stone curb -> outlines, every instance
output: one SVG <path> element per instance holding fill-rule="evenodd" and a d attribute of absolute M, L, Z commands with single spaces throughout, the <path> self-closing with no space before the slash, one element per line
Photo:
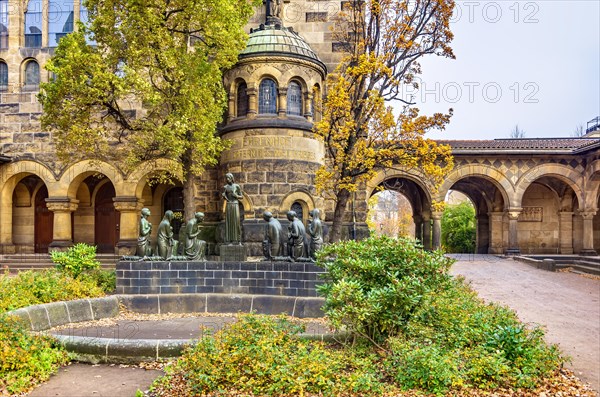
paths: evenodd
<path fill-rule="evenodd" d="M 59 302 L 30 306 L 6 313 L 19 317 L 33 332 L 42 332 L 57 326 L 77 322 L 98 320 L 118 316 L 120 304 L 130 311 L 145 314 L 180 313 L 225 313 L 254 312 L 258 314 L 277 315 L 282 313 L 296 318 L 314 318 L 323 317 L 322 306 L 325 301 L 321 298 L 249 295 L 208 294 L 171 294 L 167 295 L 115 295 L 108 297 Z M 88 337 L 69 335 L 52 335 L 64 345 L 67 351 L 74 353 L 77 361 L 96 363 L 136 363 L 142 361 L 152 361 L 163 358 L 178 357 L 187 345 L 193 344 L 193 340 L 133 339 L 123 339 Z M 336 337 L 332 335 L 311 335 L 306 338 L 323 340 Z"/>

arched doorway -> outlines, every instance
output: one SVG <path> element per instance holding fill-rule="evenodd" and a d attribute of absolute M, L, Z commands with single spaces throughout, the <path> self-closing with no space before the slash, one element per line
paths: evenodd
<path fill-rule="evenodd" d="M 53 226 L 54 216 L 53 212 L 48 209 L 46 203 L 46 198 L 48 198 L 48 192 L 47 188 L 44 184 L 38 190 L 35 196 L 34 234 L 34 253 L 48 253 L 48 248 L 53 239 Z"/>
<path fill-rule="evenodd" d="M 175 236 L 178 236 L 183 220 L 184 207 L 183 196 L 183 187 L 173 187 L 164 195 L 163 200 L 163 215 L 166 211 L 171 210 L 175 214 L 174 218 L 171 222 L 171 226 L 173 230 Z"/>
<path fill-rule="evenodd" d="M 115 210 L 113 199 L 115 196 L 115 190 L 112 183 L 104 183 L 99 187 L 95 197 L 94 215 L 95 219 L 95 243 L 98 253 L 114 253 L 116 244 L 119 238 L 119 222 L 120 216 L 119 212 Z"/>
<path fill-rule="evenodd" d="M 377 235 L 386 235 L 392 237 L 405 236 L 415 238 L 415 225 L 413 219 L 413 211 L 412 206 L 407 197 L 395 190 L 383 190 L 372 195 L 368 202 L 368 209 L 367 222 L 371 231 Z"/>

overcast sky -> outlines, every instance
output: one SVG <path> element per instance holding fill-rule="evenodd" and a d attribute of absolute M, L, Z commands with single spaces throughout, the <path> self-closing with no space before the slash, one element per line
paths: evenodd
<path fill-rule="evenodd" d="M 600 0 L 474 1 L 458 0 L 452 27 L 455 36 L 452 46 L 456 56 L 455 60 L 432 56 L 424 59 L 421 90 L 415 93 L 405 92 L 405 96 L 413 95 L 422 113 L 445 112 L 449 108 L 455 109 L 452 121 L 445 131 L 429 133 L 428 137 L 439 139 L 483 139 L 508 138 L 517 123 L 527 137 L 571 137 L 576 127 L 600 115 Z"/>

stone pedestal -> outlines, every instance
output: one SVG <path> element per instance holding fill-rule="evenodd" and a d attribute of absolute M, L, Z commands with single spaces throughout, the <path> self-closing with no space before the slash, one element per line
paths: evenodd
<path fill-rule="evenodd" d="M 245 246 L 240 244 L 233 244 L 229 245 L 221 245 L 219 255 L 220 253 L 220 261 L 224 262 L 228 262 L 247 261 L 247 251 Z"/>

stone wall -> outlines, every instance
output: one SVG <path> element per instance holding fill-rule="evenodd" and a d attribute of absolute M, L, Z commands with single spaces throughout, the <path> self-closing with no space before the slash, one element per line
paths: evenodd
<path fill-rule="evenodd" d="M 137 262 L 121 261 L 116 264 L 118 294 L 155 294 L 200 293 L 254 294 L 263 295 L 292 296 L 317 297 L 316 286 L 323 282 L 318 278 L 323 273 L 323 269 L 312 263 L 272 262 L 159 262 L 141 261 Z"/>

